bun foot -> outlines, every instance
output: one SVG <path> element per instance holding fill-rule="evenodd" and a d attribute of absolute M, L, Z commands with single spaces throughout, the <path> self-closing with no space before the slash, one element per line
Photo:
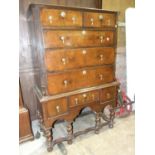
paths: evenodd
<path fill-rule="evenodd" d="M 111 123 L 109 123 L 109 128 L 113 128 L 113 124 Z"/>
<path fill-rule="evenodd" d="M 99 134 L 99 130 L 95 130 L 95 134 Z"/>
<path fill-rule="evenodd" d="M 47 151 L 50 152 L 53 150 L 53 147 L 51 146 L 47 148 Z"/>
<path fill-rule="evenodd" d="M 52 142 L 53 138 L 50 130 L 45 130 L 46 137 L 47 141 L 47 151 L 50 152 L 54 149 L 53 148 Z"/>
<path fill-rule="evenodd" d="M 70 140 L 67 142 L 70 146 L 72 144 L 72 140 Z"/>

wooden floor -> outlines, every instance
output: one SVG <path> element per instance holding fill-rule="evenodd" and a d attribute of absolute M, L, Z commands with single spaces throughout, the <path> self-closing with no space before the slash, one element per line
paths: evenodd
<path fill-rule="evenodd" d="M 63 155 L 67 154 L 68 155 L 134 155 L 134 142 L 135 144 L 134 135 L 135 135 L 134 130 L 135 125 L 134 124 L 135 118 L 134 114 L 131 115 L 125 118 L 116 118 L 115 121 L 114 128 L 112 129 L 107 128 L 109 127 L 103 127 L 98 135 L 94 134 L 94 132 L 92 131 L 84 135 L 82 135 L 73 140 L 73 144 L 68 146 L 67 142 L 62 142 L 64 143 L 60 145 L 61 146 L 55 145 L 53 151 L 49 153 L 46 150 L 45 139 L 42 135 L 39 139 L 21 144 L 20 145 L 20 155 Z M 74 124 L 74 131 L 78 131 L 88 127 L 91 126 L 96 125 L 91 122 L 95 122 L 95 120 L 94 115 L 91 114 L 83 117 L 77 118 Z M 57 124 L 56 125 L 54 130 L 54 138 L 58 138 L 57 137 L 66 135 L 66 133 L 65 122 Z M 34 135 L 39 130 L 38 127 L 38 122 L 34 120 L 33 125 Z M 56 128 L 57 132 L 56 134 L 55 130 Z"/>

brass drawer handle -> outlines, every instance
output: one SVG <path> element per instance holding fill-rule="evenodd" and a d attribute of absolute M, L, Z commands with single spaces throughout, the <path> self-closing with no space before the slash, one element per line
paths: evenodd
<path fill-rule="evenodd" d="M 64 65 L 67 63 L 67 58 L 62 58 L 61 61 Z"/>
<path fill-rule="evenodd" d="M 64 45 L 65 42 L 65 37 L 64 36 L 60 36 L 60 39 Z"/>
<path fill-rule="evenodd" d="M 83 94 L 83 96 L 82 94 L 83 100 L 81 101 L 86 102 L 87 98 L 87 94 Z"/>
<path fill-rule="evenodd" d="M 85 71 L 84 69 L 82 72 L 83 75 L 86 75 L 87 73 L 86 69 Z"/>
<path fill-rule="evenodd" d="M 109 41 L 110 41 L 110 37 L 106 37 L 106 40 Z"/>
<path fill-rule="evenodd" d="M 66 12 L 62 11 L 60 14 L 61 17 L 64 18 L 66 17 Z"/>
<path fill-rule="evenodd" d="M 111 94 L 109 93 L 107 93 L 106 96 L 107 99 L 110 99 L 111 98 Z"/>
<path fill-rule="evenodd" d="M 83 94 L 83 96 L 82 94 L 83 98 L 87 99 L 85 98 L 87 98 L 87 94 Z"/>
<path fill-rule="evenodd" d="M 66 88 L 68 86 L 69 82 L 68 80 L 64 80 L 63 83 L 65 86 Z"/>
<path fill-rule="evenodd" d="M 78 105 L 78 98 L 75 98 L 75 105 Z"/>
<path fill-rule="evenodd" d="M 91 25 L 94 25 L 94 19 L 92 18 L 89 20 L 91 21 Z"/>
<path fill-rule="evenodd" d="M 86 35 L 86 31 L 84 30 L 82 30 L 82 35 Z"/>
<path fill-rule="evenodd" d="M 100 74 L 99 77 L 101 81 L 104 79 L 102 74 Z"/>
<path fill-rule="evenodd" d="M 82 54 L 84 55 L 88 52 L 86 50 L 82 50 Z"/>
<path fill-rule="evenodd" d="M 48 19 L 51 24 L 52 22 L 53 16 L 52 18 L 51 14 L 49 17 L 48 15 Z"/>
<path fill-rule="evenodd" d="M 105 36 L 100 36 L 100 42 L 103 43 L 104 37 Z"/>
<path fill-rule="evenodd" d="M 60 106 L 57 105 L 56 108 L 56 110 L 59 114 L 60 110 Z"/>
<path fill-rule="evenodd" d="M 72 17 L 73 25 L 75 23 L 76 19 L 76 17 L 74 16 Z"/>
<path fill-rule="evenodd" d="M 102 21 L 103 19 L 103 15 L 101 13 L 99 16 L 99 20 Z"/>
<path fill-rule="evenodd" d="M 103 54 L 100 54 L 99 57 L 102 62 L 103 60 Z"/>

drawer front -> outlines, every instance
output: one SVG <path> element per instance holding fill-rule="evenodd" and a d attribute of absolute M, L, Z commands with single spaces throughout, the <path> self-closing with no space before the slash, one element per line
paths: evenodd
<path fill-rule="evenodd" d="M 116 15 L 111 13 L 97 13 L 85 12 L 84 15 L 84 26 L 87 27 L 115 27 L 116 21 Z"/>
<path fill-rule="evenodd" d="M 82 69 L 60 73 L 54 73 L 56 74 L 49 73 L 47 74 L 48 92 L 48 93 L 52 95 L 53 94 L 61 93 L 70 91 L 86 87 L 89 87 L 98 85 L 103 84 L 108 82 L 112 82 L 114 79 L 114 67 L 112 66 L 105 66 L 101 67 L 98 67 L 86 69 Z"/>
<path fill-rule="evenodd" d="M 82 25 L 82 13 L 77 11 L 60 10 L 54 9 L 42 9 L 40 13 L 40 19 L 42 26 L 57 26 L 61 27 L 60 26 L 64 27 L 68 26 L 77 27 L 81 27 Z"/>
<path fill-rule="evenodd" d="M 67 47 L 84 47 L 101 46 L 113 46 L 114 44 L 114 32 L 112 31 L 76 31 L 72 31 L 70 32 L 65 30 L 61 31 L 55 30 L 57 31 L 47 30 L 49 31 L 44 31 L 44 47 L 46 48 L 50 48 Z"/>
<path fill-rule="evenodd" d="M 67 107 L 67 102 L 66 98 L 60 98 L 62 99 L 58 99 L 49 101 L 46 103 L 47 117 L 50 117 L 60 115 L 67 112 L 68 108 L 67 109 L 68 105 Z"/>
<path fill-rule="evenodd" d="M 96 65 L 112 64 L 114 63 L 115 59 L 115 49 L 113 48 L 108 47 L 110 48 L 103 47 L 105 48 L 101 47 L 103 48 L 92 48 L 86 49 L 86 54 L 85 59 L 86 57 L 85 63 L 86 61 L 87 66 Z"/>
<path fill-rule="evenodd" d="M 58 50 L 49 50 L 45 52 L 45 64 L 48 71 L 57 71 L 61 70 L 70 69 L 81 67 L 84 67 L 85 65 L 85 50 L 83 49 L 60 49 Z"/>
<path fill-rule="evenodd" d="M 107 87 L 109 88 L 102 89 L 101 98 L 101 102 L 104 102 L 112 100 L 116 98 L 116 89 L 117 91 L 116 87 Z"/>
<path fill-rule="evenodd" d="M 89 92 L 83 93 L 77 95 L 71 96 L 69 99 L 69 105 L 70 107 L 74 107 L 79 105 L 83 105 L 84 104 L 93 102 L 98 101 L 99 101 L 99 92 L 97 91 L 93 91 Z"/>
<path fill-rule="evenodd" d="M 55 71 L 69 69 L 77 68 L 82 67 L 97 65 L 110 64 L 114 64 L 115 54 L 114 48 L 84 48 L 82 49 L 67 49 L 51 50 L 47 50 L 45 53 L 45 61 L 46 67 L 48 71 Z"/>

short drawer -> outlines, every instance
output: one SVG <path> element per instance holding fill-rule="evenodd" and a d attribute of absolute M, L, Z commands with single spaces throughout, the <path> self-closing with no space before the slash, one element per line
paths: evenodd
<path fill-rule="evenodd" d="M 97 48 L 90 48 L 86 49 L 86 53 L 85 58 L 86 58 L 85 63 L 87 66 L 96 65 L 114 64 L 115 58 L 115 49 L 110 47 L 106 48 L 107 47 L 99 47 Z"/>
<path fill-rule="evenodd" d="M 79 49 L 79 48 L 77 49 L 68 49 L 50 50 L 46 50 L 45 55 L 45 61 L 46 67 L 48 71 L 61 71 L 61 70 L 77 68 L 90 66 L 108 64 L 113 64 L 115 59 L 115 52 L 114 48 L 83 48 Z"/>
<path fill-rule="evenodd" d="M 84 26 L 87 27 L 115 27 L 116 21 L 116 14 L 112 13 L 96 13 L 88 12 L 84 12 Z"/>
<path fill-rule="evenodd" d="M 99 92 L 97 91 L 93 91 L 89 92 L 83 93 L 75 95 L 74 95 L 69 98 L 69 106 L 71 107 L 75 107 L 76 106 L 85 104 L 97 101 L 99 101 Z"/>
<path fill-rule="evenodd" d="M 42 26 L 54 26 L 65 27 L 69 26 L 76 27 L 81 27 L 82 25 L 82 13 L 78 11 L 61 10 L 53 9 L 42 9 L 40 12 L 40 19 Z"/>
<path fill-rule="evenodd" d="M 47 76 L 48 89 L 48 93 L 52 95 L 53 94 L 61 93 L 70 91 L 82 88 L 94 86 L 98 85 L 103 84 L 114 81 L 114 66 L 103 66 L 101 67 L 94 67 L 87 69 L 81 69 L 59 73 L 48 73 Z"/>
<path fill-rule="evenodd" d="M 70 33 L 70 31 L 63 30 L 57 31 L 59 30 L 52 31 L 54 30 L 45 30 L 43 34 L 44 36 L 44 47 L 47 48 L 54 48 L 71 47 L 86 47 L 103 46 L 113 46 L 115 41 L 114 42 L 115 31 L 88 31 L 82 30 L 84 31 L 78 30 L 80 31 L 75 30 L 74 32 L 73 29 Z"/>
<path fill-rule="evenodd" d="M 62 98 L 60 99 L 52 100 L 47 102 L 46 105 L 47 116 L 50 117 L 60 115 L 67 112 L 68 109 L 67 102 L 66 98 Z"/>
<path fill-rule="evenodd" d="M 112 86 L 114 87 L 110 87 L 102 89 L 101 96 L 101 102 L 104 102 L 116 99 L 116 89 L 117 91 L 116 87 Z"/>

